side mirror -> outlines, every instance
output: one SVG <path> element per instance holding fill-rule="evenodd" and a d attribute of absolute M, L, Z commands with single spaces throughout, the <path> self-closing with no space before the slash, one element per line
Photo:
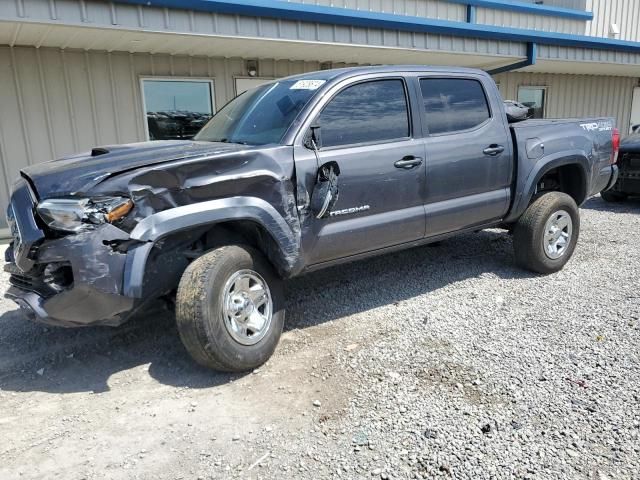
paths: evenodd
<path fill-rule="evenodd" d="M 316 151 L 321 148 L 322 144 L 320 125 L 316 124 L 310 125 L 310 131 L 306 136 L 304 142 L 304 146 L 309 149 Z"/>
<path fill-rule="evenodd" d="M 339 192 L 338 189 L 338 176 L 340 173 L 339 165 L 335 162 L 328 162 L 320 167 L 318 171 L 315 185 L 311 197 L 310 208 L 317 219 L 326 218 L 337 201 Z"/>

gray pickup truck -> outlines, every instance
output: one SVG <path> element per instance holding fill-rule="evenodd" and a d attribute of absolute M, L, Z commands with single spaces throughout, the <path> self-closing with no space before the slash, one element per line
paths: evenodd
<path fill-rule="evenodd" d="M 119 325 L 150 300 L 167 295 L 174 296 L 179 334 L 188 351 L 198 363 L 219 370 L 244 371 L 264 363 L 276 348 L 284 323 L 283 280 L 320 268 L 404 248 L 430 243 L 460 233 L 498 226 L 512 230 L 516 264 L 544 275 L 561 269 L 575 251 L 580 222 L 578 206 L 591 196 L 610 187 L 616 182 L 617 131 L 611 118 L 560 120 L 529 120 L 509 125 L 500 95 L 490 75 L 478 70 L 413 66 L 390 66 L 328 70 L 281 79 L 246 92 L 225 105 L 191 141 L 159 141 L 128 145 L 97 147 L 89 152 L 25 168 L 14 186 L 7 215 L 14 239 L 5 256 L 11 285 L 6 294 L 38 321 L 64 326 Z"/>

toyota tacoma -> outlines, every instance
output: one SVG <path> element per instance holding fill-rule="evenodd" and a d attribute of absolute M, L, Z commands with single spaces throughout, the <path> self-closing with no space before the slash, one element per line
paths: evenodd
<path fill-rule="evenodd" d="M 512 231 L 516 265 L 545 275 L 560 270 L 572 256 L 580 230 L 579 204 L 616 183 L 618 134 L 612 118 L 529 120 L 510 124 L 496 84 L 487 73 L 472 69 L 414 66 L 387 66 L 328 70 L 276 80 L 243 93 L 223 107 L 191 141 L 162 141 L 95 147 L 91 151 L 25 168 L 13 187 L 7 216 L 14 240 L 6 251 L 6 271 L 10 273 L 10 286 L 6 294 L 36 320 L 60 326 L 120 325 L 149 301 L 164 296 L 174 297 L 178 330 L 185 347 L 198 363 L 218 370 L 245 371 L 261 365 L 273 353 L 282 331 L 285 314 L 282 281 L 317 269 L 399 249 L 436 242 L 453 235 L 499 226 Z"/>

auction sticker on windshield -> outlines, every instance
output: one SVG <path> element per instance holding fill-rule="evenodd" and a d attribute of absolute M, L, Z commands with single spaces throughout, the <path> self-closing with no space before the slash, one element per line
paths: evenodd
<path fill-rule="evenodd" d="M 316 90 L 326 82 L 325 80 L 299 80 L 290 87 L 291 90 Z"/>

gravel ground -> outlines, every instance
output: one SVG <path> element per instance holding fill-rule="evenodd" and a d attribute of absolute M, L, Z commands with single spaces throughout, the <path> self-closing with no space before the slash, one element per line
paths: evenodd
<path fill-rule="evenodd" d="M 640 201 L 611 206 L 596 198 L 582 208 L 582 235 L 573 259 L 562 272 L 542 278 L 514 268 L 509 235 L 497 230 L 461 236 L 432 247 L 424 247 L 309 275 L 288 285 L 289 312 L 285 334 L 275 356 L 263 367 L 249 375 L 223 375 L 196 368 L 180 345 L 170 314 L 159 307 L 118 329 L 57 330 L 26 322 L 9 301 L 0 300 L 0 425 L 4 440 L 0 446 L 0 478 L 139 479 L 280 478 L 284 479 L 451 478 L 544 478 L 634 479 L 640 471 L 640 271 Z"/>

